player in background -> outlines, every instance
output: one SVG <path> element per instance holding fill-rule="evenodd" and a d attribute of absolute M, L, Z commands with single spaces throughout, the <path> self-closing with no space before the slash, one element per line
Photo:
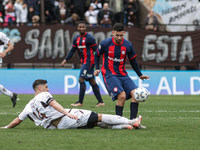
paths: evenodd
<path fill-rule="evenodd" d="M 5 57 L 7 53 L 13 50 L 14 48 L 11 42 L 10 41 L 10 40 L 4 33 L 0 32 L 0 69 L 2 66 L 3 60 L 1 59 Z M 13 93 L 8 90 L 2 85 L 0 83 L 0 93 L 1 93 L 10 97 L 12 102 L 13 102 L 13 106 L 14 108 L 16 104 L 17 94 L 15 93 Z M 4 50 L 4 45 L 5 43 L 8 47 Z"/>
<path fill-rule="evenodd" d="M 61 63 L 64 68 L 66 62 L 73 56 L 76 50 L 78 50 L 79 57 L 81 61 L 82 66 L 80 71 L 79 80 L 80 85 L 79 100 L 75 103 L 70 105 L 73 106 L 77 106 L 75 107 L 82 106 L 83 106 L 83 101 L 86 89 L 86 86 L 85 81 L 89 81 L 89 82 L 92 87 L 94 94 L 96 97 L 98 101 L 98 105 L 97 103 L 96 107 L 102 106 L 106 106 L 105 105 L 100 94 L 100 90 L 95 80 L 95 78 L 93 74 L 94 70 L 94 52 L 95 52 L 97 48 L 97 44 L 93 36 L 86 32 L 86 27 L 85 23 L 82 23 L 82 22 L 78 24 L 78 30 L 80 34 L 81 35 L 78 35 L 73 39 L 73 43 L 72 47 L 70 51 L 66 57 Z"/>
<path fill-rule="evenodd" d="M 127 119 L 127 118 L 115 115 L 103 114 L 98 114 L 94 112 L 88 110 L 78 109 L 65 109 L 57 102 L 56 101 L 48 91 L 49 91 L 48 87 L 47 82 L 46 80 L 38 79 L 39 80 L 35 80 L 33 84 L 33 88 L 35 92 L 35 97 L 31 100 L 29 102 L 25 107 L 18 117 L 17 117 L 8 125 L 4 127 L 0 127 L 1 129 L 4 128 L 13 128 L 20 124 L 23 121 L 28 118 L 34 122 L 36 126 L 42 126 L 46 129 L 54 129 L 56 128 L 61 129 L 65 129 L 88 128 L 92 128 L 95 126 L 99 126 L 105 128 L 105 127 L 113 129 L 132 129 L 139 126 L 141 122 L 142 118 L 143 117 L 139 115 L 139 117 L 135 119 L 131 120 Z"/>
<path fill-rule="evenodd" d="M 136 118 L 138 112 L 138 108 L 139 104 L 138 103 L 134 98 L 134 91 L 137 87 L 133 81 L 128 75 L 125 69 L 126 57 L 127 55 L 128 57 L 131 65 L 133 69 L 137 74 L 141 80 L 148 79 L 150 79 L 150 77 L 142 74 L 140 70 L 137 62 L 135 56 L 136 58 L 136 53 L 133 47 L 131 42 L 123 38 L 125 31 L 124 25 L 120 23 L 116 23 L 113 28 L 112 35 L 113 33 L 113 37 L 108 38 L 104 40 L 100 43 L 96 53 L 95 54 L 95 61 L 96 69 L 93 74 L 97 77 L 100 72 L 99 67 L 99 62 L 101 54 L 103 58 L 103 59 L 101 71 L 103 76 L 104 82 L 109 94 L 114 102 L 117 98 L 116 108 L 115 106 L 116 115 L 118 115 L 122 116 L 123 114 L 123 110 L 126 99 L 127 100 L 131 98 L 130 109 L 130 119 Z M 140 126 L 140 128 L 147 128 L 144 126 Z"/>

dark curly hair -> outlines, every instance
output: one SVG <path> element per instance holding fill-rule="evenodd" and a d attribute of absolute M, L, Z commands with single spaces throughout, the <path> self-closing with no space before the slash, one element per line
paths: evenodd
<path fill-rule="evenodd" d="M 125 29 L 124 25 L 121 23 L 116 23 L 113 27 L 114 32 L 115 30 L 118 31 L 124 31 Z"/>

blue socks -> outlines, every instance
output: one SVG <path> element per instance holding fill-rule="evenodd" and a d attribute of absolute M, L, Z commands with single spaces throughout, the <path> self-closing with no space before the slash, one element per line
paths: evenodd
<path fill-rule="evenodd" d="M 118 106 L 117 104 L 115 108 L 116 114 L 117 115 L 122 116 L 123 114 L 123 106 Z"/>
<path fill-rule="evenodd" d="M 80 82 L 80 88 L 79 97 L 79 101 L 82 105 L 83 103 L 84 96 L 85 94 L 86 86 L 85 82 Z"/>
<path fill-rule="evenodd" d="M 97 99 L 99 103 L 103 103 L 102 96 L 101 98 L 99 87 L 96 83 L 95 85 L 92 85 L 92 87 L 94 94 Z"/>
<path fill-rule="evenodd" d="M 130 107 L 130 119 L 136 118 L 137 116 L 139 103 L 131 102 Z"/>

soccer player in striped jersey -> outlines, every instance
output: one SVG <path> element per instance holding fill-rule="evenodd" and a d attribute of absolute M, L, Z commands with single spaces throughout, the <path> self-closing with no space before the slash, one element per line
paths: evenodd
<path fill-rule="evenodd" d="M 114 102 L 117 98 L 116 108 L 115 106 L 116 115 L 118 115 L 122 116 L 123 114 L 123 110 L 126 99 L 127 100 L 131 98 L 130 109 L 130 119 L 136 118 L 139 104 L 138 103 L 134 98 L 134 91 L 137 87 L 133 81 L 128 75 L 125 69 L 126 57 L 127 55 L 128 57 L 131 65 L 133 69 L 137 74 L 141 80 L 148 79 L 151 77 L 142 74 L 140 70 L 137 62 L 135 56 L 136 58 L 136 53 L 133 47 L 131 42 L 123 38 L 125 31 L 124 25 L 120 23 L 116 23 L 113 28 L 112 35 L 113 33 L 113 37 L 108 38 L 104 40 L 100 43 L 96 53 L 95 54 L 95 61 L 96 69 L 93 74 L 97 77 L 100 72 L 99 67 L 99 62 L 101 54 L 103 59 L 101 71 L 103 76 L 104 82 L 109 94 Z"/>
<path fill-rule="evenodd" d="M 86 87 L 85 81 L 89 81 L 89 82 L 92 87 L 94 94 L 96 97 L 98 101 L 96 107 L 102 106 L 106 106 L 105 105 L 100 94 L 100 90 L 98 85 L 96 83 L 95 78 L 93 73 L 94 71 L 94 52 L 95 52 L 97 48 L 97 44 L 93 36 L 86 32 L 86 27 L 85 23 L 81 22 L 78 25 L 78 30 L 80 34 L 81 35 L 77 35 L 73 40 L 73 44 L 72 47 L 70 51 L 66 57 L 62 62 L 62 66 L 64 67 L 66 62 L 73 56 L 76 50 L 78 50 L 79 57 L 81 61 L 82 66 L 80 71 L 79 80 L 80 85 L 79 100 L 75 103 L 70 105 L 73 106 L 77 107 L 79 106 L 83 106 L 83 101 L 85 93 Z"/>
<path fill-rule="evenodd" d="M 11 42 L 10 41 L 10 40 L 4 33 L 0 32 L 0 69 L 2 66 L 3 61 L 2 58 L 3 58 L 7 55 L 6 54 L 13 50 L 14 48 Z M 14 108 L 16 104 L 17 94 L 15 93 L 13 93 L 8 90 L 2 85 L 0 83 L 0 93 L 1 93 L 10 97 L 13 104 L 13 106 Z M 6 43 L 7 47 L 4 51 L 4 46 Z"/>

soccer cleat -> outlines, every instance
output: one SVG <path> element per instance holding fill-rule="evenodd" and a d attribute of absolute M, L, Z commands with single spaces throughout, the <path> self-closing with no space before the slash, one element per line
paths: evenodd
<path fill-rule="evenodd" d="M 130 124 L 134 127 L 139 127 L 142 120 L 142 116 L 140 114 L 138 117 L 130 121 L 132 122 Z"/>
<path fill-rule="evenodd" d="M 15 93 L 13 93 L 13 98 L 12 96 L 11 100 L 13 103 L 13 107 L 15 107 L 17 98 L 17 94 Z"/>
<path fill-rule="evenodd" d="M 140 115 L 137 117 L 138 119 L 134 125 L 132 126 L 136 127 L 139 127 L 141 123 L 142 119 L 142 116 Z"/>
<path fill-rule="evenodd" d="M 129 125 L 125 124 L 120 126 L 122 127 L 120 128 L 125 129 L 130 129 L 130 130 L 134 129 L 132 125 Z"/>
<path fill-rule="evenodd" d="M 78 107 L 82 106 L 84 105 L 79 102 L 75 102 L 77 103 L 71 104 L 71 106 Z"/>
<path fill-rule="evenodd" d="M 105 106 L 105 103 L 98 103 L 95 107 Z"/>

